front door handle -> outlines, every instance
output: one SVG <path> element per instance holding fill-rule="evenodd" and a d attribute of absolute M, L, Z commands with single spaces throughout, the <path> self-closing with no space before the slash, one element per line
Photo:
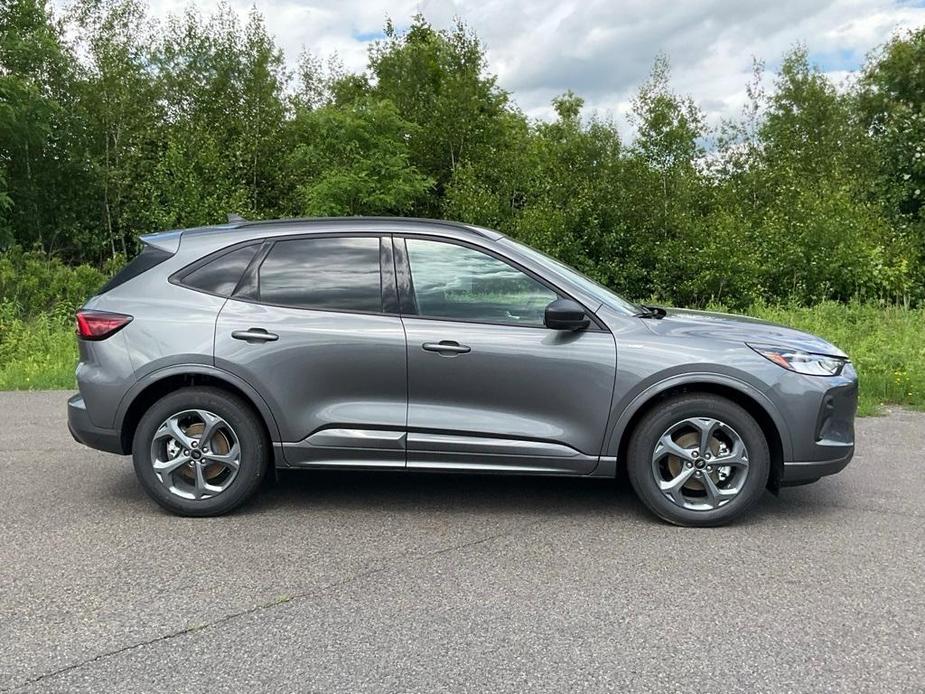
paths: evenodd
<path fill-rule="evenodd" d="M 423 343 L 422 348 L 426 351 L 436 352 L 444 355 L 463 354 L 471 351 L 470 347 L 451 340 L 444 340 L 437 343 Z"/>
<path fill-rule="evenodd" d="M 246 330 L 236 330 L 231 333 L 232 339 L 244 340 L 249 343 L 258 342 L 269 342 L 279 340 L 278 334 L 271 333 L 261 328 L 250 328 Z"/>

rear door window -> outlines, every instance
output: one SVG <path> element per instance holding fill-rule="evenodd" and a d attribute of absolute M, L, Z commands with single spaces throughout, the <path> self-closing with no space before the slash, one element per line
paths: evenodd
<path fill-rule="evenodd" d="M 380 241 L 378 237 L 330 237 L 294 239 L 276 242 L 261 265 L 258 274 L 258 300 L 263 303 L 301 308 L 343 311 L 378 312 L 382 311 L 380 260 Z"/>

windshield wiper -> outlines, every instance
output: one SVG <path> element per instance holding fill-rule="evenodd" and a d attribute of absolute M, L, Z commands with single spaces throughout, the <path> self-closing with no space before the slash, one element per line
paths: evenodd
<path fill-rule="evenodd" d="M 643 310 L 635 315 L 635 317 L 650 319 L 663 319 L 668 313 L 661 307 L 639 304 L 639 305 Z"/>

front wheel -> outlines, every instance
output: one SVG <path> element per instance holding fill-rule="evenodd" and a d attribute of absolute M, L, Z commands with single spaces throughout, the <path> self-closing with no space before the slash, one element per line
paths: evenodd
<path fill-rule="evenodd" d="M 752 416 L 739 405 L 725 398 L 709 394 L 688 394 L 669 399 L 643 417 L 633 433 L 628 450 L 628 472 L 631 484 L 641 501 L 653 512 L 664 520 L 682 526 L 714 526 L 728 523 L 755 505 L 765 489 L 770 469 L 770 453 L 764 433 Z"/>
<path fill-rule="evenodd" d="M 194 516 L 210 516 L 223 514 L 243 504 L 256 492 L 265 473 L 269 459 L 269 447 L 256 415 L 250 406 L 239 397 L 216 388 L 192 387 L 171 393 L 152 405 L 139 422 L 133 442 L 133 458 L 136 475 L 149 496 L 163 507 L 179 515 Z"/>

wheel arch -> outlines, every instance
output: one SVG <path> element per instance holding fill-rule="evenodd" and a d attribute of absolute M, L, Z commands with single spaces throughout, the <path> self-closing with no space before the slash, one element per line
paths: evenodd
<path fill-rule="evenodd" d="M 779 488 L 785 459 L 790 459 L 791 445 L 783 419 L 775 406 L 761 393 L 746 383 L 729 378 L 704 375 L 669 379 L 647 389 L 636 397 L 619 417 L 610 438 L 608 453 L 615 455 L 618 475 L 624 469 L 629 442 L 633 432 L 643 417 L 667 399 L 680 394 L 706 393 L 725 397 L 743 407 L 758 423 L 765 435 L 771 455 L 771 468 L 768 487 L 775 491 Z"/>
<path fill-rule="evenodd" d="M 281 440 L 278 426 L 269 407 L 260 395 L 248 384 L 234 375 L 222 370 L 199 364 L 184 364 L 161 369 L 140 380 L 123 398 L 117 417 L 117 429 L 120 433 L 120 439 L 123 450 L 127 453 L 131 452 L 133 437 L 138 424 L 143 415 L 152 404 L 165 395 L 179 388 L 194 386 L 212 386 L 234 394 L 249 403 L 258 414 L 258 418 L 271 445 Z"/>

